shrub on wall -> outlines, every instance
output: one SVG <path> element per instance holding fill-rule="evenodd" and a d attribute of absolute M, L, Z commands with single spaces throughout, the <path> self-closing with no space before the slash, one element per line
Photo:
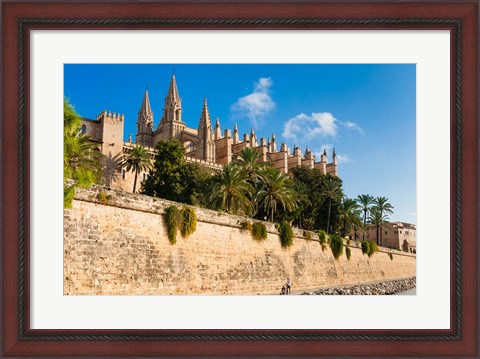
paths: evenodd
<path fill-rule="evenodd" d="M 322 250 L 322 252 L 324 252 L 327 246 L 327 242 L 328 236 L 326 232 L 322 230 L 320 230 L 317 232 L 319 239 L 319 240 Z"/>
<path fill-rule="evenodd" d="M 281 222 L 276 224 L 276 228 L 278 231 L 280 236 L 281 244 L 283 248 L 287 248 L 291 246 L 293 243 L 293 231 L 291 226 L 288 222 L 284 221 Z"/>
<path fill-rule="evenodd" d="M 363 241 L 361 245 L 363 255 L 364 254 L 368 254 L 370 252 L 370 248 L 369 241 Z"/>
<path fill-rule="evenodd" d="M 390 253 L 388 254 L 391 260 L 393 261 L 393 255 L 394 254 Z"/>
<path fill-rule="evenodd" d="M 100 203 L 106 205 L 104 204 L 108 204 L 107 203 L 110 198 L 110 196 L 105 193 L 107 192 L 102 191 L 97 194 L 97 199 Z"/>
<path fill-rule="evenodd" d="M 72 208 L 72 205 L 75 193 L 75 186 L 71 186 L 69 187 L 64 188 L 64 208 Z"/>
<path fill-rule="evenodd" d="M 312 239 L 311 232 L 306 230 L 304 232 L 305 239 L 308 241 L 311 241 Z"/>
<path fill-rule="evenodd" d="M 338 235 L 332 235 L 330 238 L 330 246 L 335 259 L 337 259 L 342 255 L 344 246 L 342 237 L 341 237 Z"/>
<path fill-rule="evenodd" d="M 181 211 L 181 219 L 180 228 L 182 236 L 182 237 L 186 237 L 194 232 L 195 232 L 196 228 L 197 221 L 196 214 L 193 208 L 185 206 L 184 206 Z"/>
<path fill-rule="evenodd" d="M 346 247 L 345 250 L 347 259 L 350 260 L 351 256 L 351 251 L 349 247 Z"/>
<path fill-rule="evenodd" d="M 175 244 L 176 242 L 176 237 L 179 219 L 179 212 L 176 206 L 175 205 L 171 205 L 165 209 L 165 220 L 167 228 L 167 235 L 169 240 L 171 244 Z"/>
<path fill-rule="evenodd" d="M 250 231 L 251 233 L 252 229 L 252 223 L 250 221 L 246 220 L 244 220 L 239 223 L 241 227 L 242 230 L 245 231 Z"/>
<path fill-rule="evenodd" d="M 265 240 L 267 237 L 267 230 L 265 224 L 260 222 L 255 222 L 252 227 L 252 231 L 251 229 L 252 236 L 255 240 L 260 241 Z"/>
<path fill-rule="evenodd" d="M 378 251 L 378 246 L 376 242 L 374 241 L 370 241 L 369 245 L 369 249 L 368 256 L 370 257 Z"/>

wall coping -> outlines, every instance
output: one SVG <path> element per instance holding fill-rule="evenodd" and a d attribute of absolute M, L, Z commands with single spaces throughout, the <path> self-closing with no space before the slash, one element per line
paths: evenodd
<path fill-rule="evenodd" d="M 138 211 L 160 215 L 163 215 L 166 208 L 172 205 L 180 207 L 187 206 L 195 208 L 197 220 L 206 223 L 221 225 L 240 229 L 243 221 L 248 220 L 252 222 L 260 222 L 265 224 L 268 233 L 279 235 L 274 223 L 253 219 L 252 218 L 229 214 L 209 209 L 187 205 L 186 204 L 136 193 L 132 193 L 96 185 L 89 188 L 76 188 L 74 199 L 78 201 L 94 203 L 100 205 L 110 206 L 129 210 Z M 378 246 L 378 253 L 387 253 L 410 257 L 416 257 L 416 254 L 406 252 L 384 247 Z M 348 240 L 344 238 L 344 245 L 353 248 L 361 248 L 361 240 L 351 240 L 349 245 Z M 293 227 L 294 238 L 306 240 L 303 229 Z M 107 199 L 107 203 L 102 203 L 96 196 L 101 192 L 105 192 Z M 315 232 L 311 231 L 311 241 L 320 242 L 318 236 Z"/>

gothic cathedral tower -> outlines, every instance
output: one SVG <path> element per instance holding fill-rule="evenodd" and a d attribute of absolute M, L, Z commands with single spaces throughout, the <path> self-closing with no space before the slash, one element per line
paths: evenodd
<path fill-rule="evenodd" d="M 207 103 L 207 99 L 205 98 L 199 123 L 198 130 L 198 137 L 199 141 L 197 153 L 197 158 L 207 161 L 211 162 L 215 162 L 215 142 L 213 136 L 212 129 L 212 125 L 209 113 Z"/>
<path fill-rule="evenodd" d="M 145 92 L 141 107 L 138 113 L 137 126 L 136 143 L 145 146 L 153 147 L 153 139 L 152 135 L 154 123 L 153 117 L 153 113 L 151 109 L 149 98 L 147 89 Z"/>
<path fill-rule="evenodd" d="M 180 139 L 181 132 L 185 130 L 186 124 L 182 120 L 182 114 L 181 99 L 179 96 L 175 76 L 173 73 L 172 76 L 168 92 L 165 99 L 163 115 L 158 128 L 159 138 L 154 139 L 156 143 L 160 139 L 168 140 L 173 137 Z"/>

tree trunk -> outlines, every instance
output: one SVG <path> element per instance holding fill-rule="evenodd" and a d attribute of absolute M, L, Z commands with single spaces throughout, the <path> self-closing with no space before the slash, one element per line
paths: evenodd
<path fill-rule="evenodd" d="M 366 225 L 366 220 L 367 210 L 365 207 L 364 212 L 364 218 L 363 222 L 364 230 Z M 365 233 L 364 231 L 362 238 L 363 242 L 365 239 Z"/>
<path fill-rule="evenodd" d="M 327 219 L 327 233 L 330 233 L 329 228 L 330 221 L 331 205 L 331 198 L 329 198 L 328 216 Z"/>
<path fill-rule="evenodd" d="M 137 180 L 138 172 L 137 168 L 135 171 L 134 185 L 133 188 L 133 193 L 135 193 Z"/>

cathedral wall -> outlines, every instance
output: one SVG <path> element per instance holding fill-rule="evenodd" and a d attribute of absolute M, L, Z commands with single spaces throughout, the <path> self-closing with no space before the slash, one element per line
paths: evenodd
<path fill-rule="evenodd" d="M 293 246 L 288 249 L 282 249 L 277 231 L 273 224 L 267 223 L 268 237 L 264 242 L 254 241 L 249 233 L 241 230 L 239 223 L 243 218 L 204 209 L 195 208 L 198 220 L 196 231 L 187 238 L 182 238 L 179 233 L 176 245 L 171 245 L 168 240 L 163 215 L 164 209 L 174 202 L 123 192 L 107 191 L 107 204 L 100 204 L 96 197 L 102 189 L 94 188 L 86 190 L 78 189 L 72 208 L 64 211 L 64 295 L 124 295 L 128 294 L 147 295 L 194 294 L 277 294 L 287 277 L 292 278 L 292 291 L 297 291 L 344 284 L 385 280 L 416 276 L 416 255 L 383 248 L 370 258 L 362 254 L 360 248 L 352 241 L 350 262 L 344 253 L 338 260 L 334 259 L 329 248 L 323 251 L 317 239 L 305 240 L 302 230 L 294 230 L 295 236 Z M 388 252 L 393 254 L 393 261 L 389 257 Z"/>

